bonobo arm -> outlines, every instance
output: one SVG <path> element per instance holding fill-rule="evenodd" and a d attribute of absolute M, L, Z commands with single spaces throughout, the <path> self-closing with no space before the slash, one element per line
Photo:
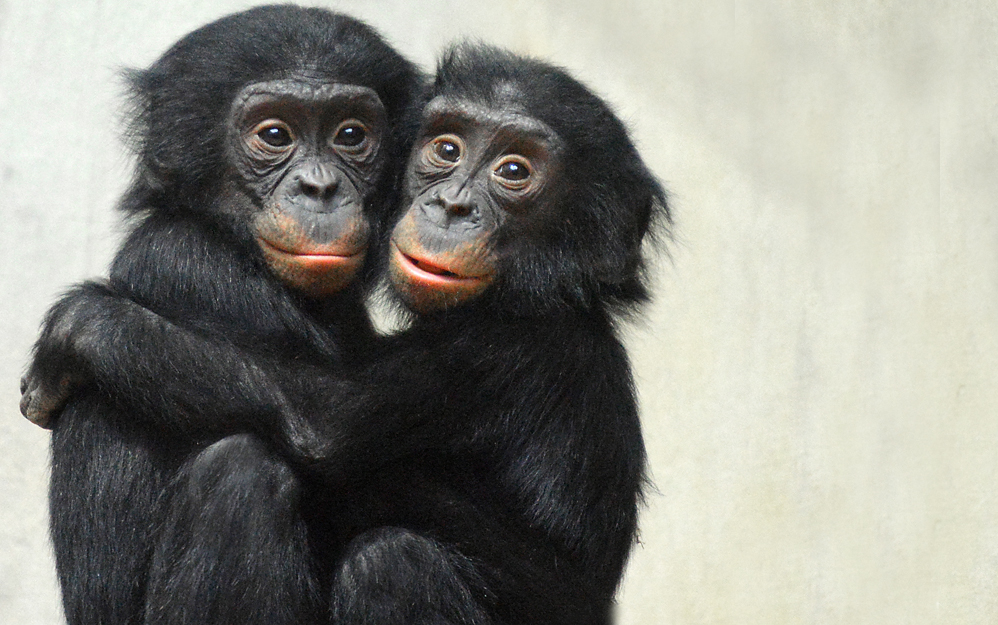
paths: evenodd
<path fill-rule="evenodd" d="M 350 479 L 368 468 L 450 440 L 462 420 L 453 398 L 467 398 L 474 393 L 465 357 L 434 333 L 408 332 L 400 339 L 388 339 L 368 366 L 347 372 L 278 355 L 268 356 L 265 349 L 246 349 L 216 332 L 195 329 L 169 320 L 102 284 L 89 282 L 73 289 L 52 307 L 44 322 L 31 365 L 22 383 L 21 410 L 29 420 L 47 427 L 75 388 L 91 383 L 156 429 L 187 437 L 217 436 L 249 431 L 260 435 L 281 447 L 300 463 L 320 465 L 321 472 L 334 479 Z"/>
<path fill-rule="evenodd" d="M 47 428 L 75 388 L 92 383 L 138 412 L 154 426 L 180 434 L 196 436 L 212 433 L 227 433 L 271 425 L 280 416 L 294 422 L 294 415 L 278 385 L 262 372 L 261 365 L 236 346 L 215 333 L 201 332 L 180 326 L 95 282 L 80 285 L 62 297 L 47 313 L 29 370 L 22 380 L 21 411 L 30 421 Z"/>
<path fill-rule="evenodd" d="M 28 371 L 22 380 L 21 412 L 34 423 L 47 428 L 74 390 L 91 383 L 160 430 L 195 437 L 253 431 L 292 449 L 288 450 L 305 462 L 333 454 L 338 447 L 358 448 L 358 454 L 379 453 L 385 437 L 418 421 L 425 427 L 414 433 L 410 444 L 389 454 L 395 458 L 440 436 L 431 419 L 416 418 L 410 407 L 421 407 L 420 416 L 434 412 L 425 408 L 443 399 L 440 381 L 452 376 L 433 372 L 447 356 L 446 350 L 423 348 L 421 342 L 402 342 L 405 347 L 397 350 L 394 343 L 380 350 L 386 353 L 365 369 L 350 372 L 350 379 L 330 365 L 288 360 L 287 355 L 270 355 L 256 344 L 249 350 L 217 332 L 176 323 L 97 282 L 86 282 L 67 293 L 49 310 Z M 386 416 L 378 422 L 365 417 L 375 413 Z M 311 429 L 321 427 L 321 438 Z"/>

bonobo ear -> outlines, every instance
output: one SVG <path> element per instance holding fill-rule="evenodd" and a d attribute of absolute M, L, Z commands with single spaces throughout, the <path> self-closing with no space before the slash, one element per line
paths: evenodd
<path fill-rule="evenodd" d="M 671 224 L 670 212 L 665 191 L 657 181 L 648 173 L 644 172 L 643 180 L 636 183 L 621 199 L 625 205 L 617 208 L 630 218 L 621 220 L 624 227 L 618 234 L 621 238 L 619 245 L 624 254 L 623 259 L 614 259 L 604 280 L 613 283 L 623 282 L 632 276 L 636 268 L 643 264 L 642 256 L 643 244 L 647 241 L 656 246 L 662 242 Z"/>
<path fill-rule="evenodd" d="M 132 69 L 121 72 L 129 94 L 128 124 L 125 139 L 139 159 L 138 168 L 142 172 L 135 180 L 133 186 L 147 185 L 147 195 L 154 197 L 157 191 L 168 188 L 171 195 L 170 204 L 182 204 L 191 197 L 200 199 L 206 190 L 220 184 L 226 159 L 225 142 L 228 135 L 225 121 L 233 91 L 238 85 L 219 82 L 210 88 L 195 83 L 202 78 L 200 73 L 192 71 L 178 57 L 176 46 L 152 66 L 143 70 Z"/>
<path fill-rule="evenodd" d="M 579 258 L 588 259 L 585 269 L 601 295 L 606 298 L 623 302 L 642 301 L 647 298 L 645 273 L 645 253 L 655 251 L 668 236 L 671 221 L 666 192 L 658 181 L 644 166 L 635 153 L 629 167 L 622 167 L 615 178 L 590 187 L 573 200 L 589 209 L 575 212 L 575 217 L 569 224 L 568 238 L 577 248 L 574 252 Z"/>
<path fill-rule="evenodd" d="M 148 157 L 142 162 L 138 172 L 139 182 L 147 187 L 150 191 L 157 192 L 163 191 L 176 183 L 174 172 L 161 161 L 153 157 Z"/>

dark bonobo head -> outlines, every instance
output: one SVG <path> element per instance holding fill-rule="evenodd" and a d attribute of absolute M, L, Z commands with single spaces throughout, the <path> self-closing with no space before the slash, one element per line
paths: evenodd
<path fill-rule="evenodd" d="M 381 223 L 395 201 L 397 183 L 408 147 L 402 121 L 421 85 L 415 68 L 385 43 L 375 31 L 355 19 L 324 10 L 291 6 L 266 6 L 225 17 L 185 36 L 147 70 L 130 73 L 136 111 L 133 133 L 139 154 L 139 174 L 124 204 L 125 209 L 183 213 L 206 220 L 258 254 L 281 282 L 312 297 L 338 292 L 358 276 Z"/>
<path fill-rule="evenodd" d="M 669 221 L 665 193 L 643 163 L 622 124 L 605 103 L 560 69 L 489 47 L 464 45 L 452 49 L 441 61 L 406 169 L 403 205 L 389 241 L 389 273 L 395 291 L 409 308 L 424 313 L 482 301 L 491 309 L 527 314 L 566 306 L 590 307 L 599 303 L 632 304 L 646 299 L 641 244 L 653 223 Z"/>

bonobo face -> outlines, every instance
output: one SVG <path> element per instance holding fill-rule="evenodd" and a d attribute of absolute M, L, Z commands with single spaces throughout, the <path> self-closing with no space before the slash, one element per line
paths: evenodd
<path fill-rule="evenodd" d="M 306 78 L 295 78 L 253 83 L 244 88 L 233 102 L 231 117 L 231 143 L 238 173 L 256 209 L 250 225 L 269 267 L 284 283 L 311 296 L 327 295 L 341 290 L 357 276 L 364 259 L 371 229 L 364 211 L 365 200 L 371 193 L 383 166 L 381 143 L 386 131 L 386 112 L 375 91 L 366 87 L 327 82 Z"/>
<path fill-rule="evenodd" d="M 467 302 L 480 294 L 494 281 L 504 246 L 498 233 L 514 238 L 524 236 L 544 220 L 545 197 L 557 173 L 561 143 L 549 126 L 509 105 L 498 109 L 467 100 L 441 96 L 431 101 L 425 109 L 422 128 L 411 155 L 406 174 L 408 208 L 392 231 L 389 269 L 392 284 L 407 305 L 422 313 Z"/>

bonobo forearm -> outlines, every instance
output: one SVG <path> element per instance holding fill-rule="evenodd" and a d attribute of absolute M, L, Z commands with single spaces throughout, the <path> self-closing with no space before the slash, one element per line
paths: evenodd
<path fill-rule="evenodd" d="M 154 426 L 188 435 L 235 432 L 265 427 L 286 410 L 285 399 L 279 388 L 265 373 L 262 365 L 223 337 L 182 327 L 99 284 L 85 283 L 64 296 L 49 312 L 35 350 L 35 357 L 26 380 L 52 388 L 69 379 L 69 388 L 91 382 L 118 401 L 132 408 Z"/>

